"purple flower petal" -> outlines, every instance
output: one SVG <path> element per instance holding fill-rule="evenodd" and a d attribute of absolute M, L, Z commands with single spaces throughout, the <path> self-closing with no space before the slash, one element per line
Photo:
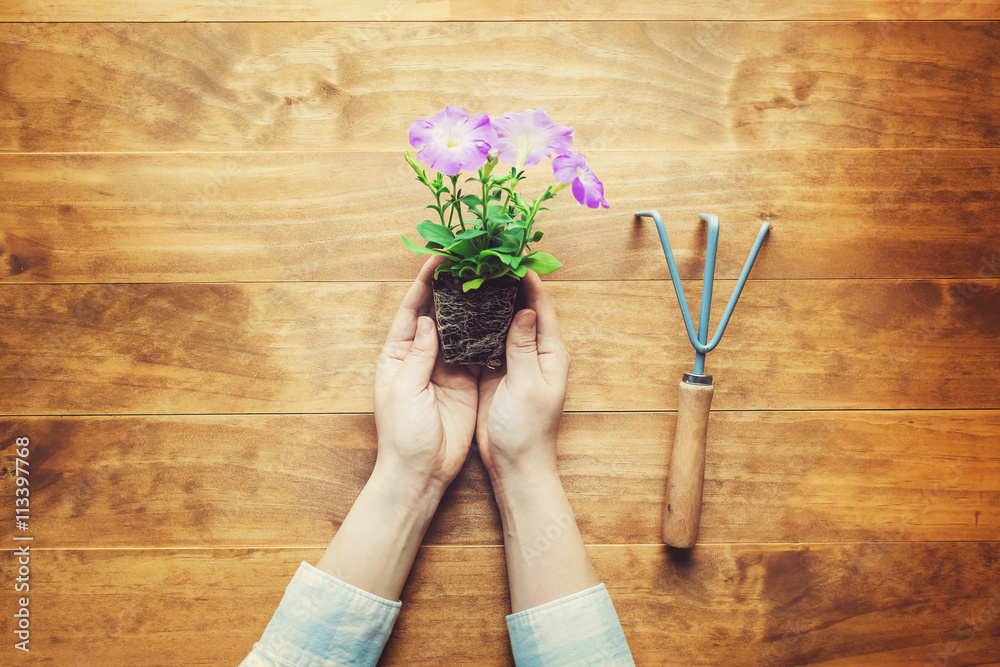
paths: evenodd
<path fill-rule="evenodd" d="M 573 194 L 580 204 L 593 208 L 601 207 L 611 208 L 604 198 L 604 191 L 603 184 L 587 166 L 585 158 L 581 153 L 571 153 L 567 155 L 561 155 L 554 157 L 552 163 L 555 179 L 562 183 L 570 183 Z"/>
<path fill-rule="evenodd" d="M 553 155 L 568 153 L 572 147 L 572 128 L 555 123 L 541 108 L 527 110 L 519 114 L 508 113 L 502 118 L 492 120 L 498 140 L 497 148 L 500 160 L 519 168 L 536 164 Z"/>
<path fill-rule="evenodd" d="M 556 180 L 562 183 L 572 183 L 578 176 L 578 168 L 586 168 L 585 157 L 580 153 L 572 153 L 564 155 L 559 155 L 553 158 L 552 165 Z"/>
<path fill-rule="evenodd" d="M 470 117 L 465 109 L 449 106 L 442 111 L 429 118 L 415 121 L 411 125 L 408 132 L 411 145 L 419 150 L 417 156 L 432 168 L 449 175 L 455 175 L 464 170 L 478 170 L 486 161 L 488 153 L 497 142 L 496 134 L 486 113 Z"/>

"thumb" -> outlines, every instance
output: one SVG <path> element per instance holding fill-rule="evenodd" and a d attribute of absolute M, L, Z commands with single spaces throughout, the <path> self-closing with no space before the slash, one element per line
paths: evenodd
<path fill-rule="evenodd" d="M 532 310 L 526 309 L 517 313 L 511 326 L 508 335 L 506 349 L 507 371 L 508 375 L 513 374 L 517 377 L 524 375 L 530 376 L 540 374 L 537 350 L 536 330 L 537 320 L 536 313 Z"/>
<path fill-rule="evenodd" d="M 435 364 L 438 351 L 438 341 L 435 324 L 431 318 L 426 316 L 418 317 L 414 340 L 401 365 L 397 378 L 407 386 L 417 390 L 423 389 L 429 384 L 431 375 Z"/>

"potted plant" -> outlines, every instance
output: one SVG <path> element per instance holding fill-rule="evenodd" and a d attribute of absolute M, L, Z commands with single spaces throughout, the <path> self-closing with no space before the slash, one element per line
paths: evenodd
<path fill-rule="evenodd" d="M 577 201 L 591 208 L 608 207 L 601 182 L 588 167 L 583 154 L 572 152 L 573 129 L 556 123 L 540 108 L 491 119 L 484 113 L 470 117 L 464 109 L 451 106 L 429 118 L 416 121 L 409 128 L 410 145 L 418 151 L 416 157 L 406 151 L 405 156 L 420 182 L 428 188 L 435 201 L 425 208 L 435 211 L 437 220 L 427 219 L 416 226 L 426 245 L 421 246 L 401 235 L 404 245 L 418 254 L 439 254 L 446 258 L 434 273 L 433 284 L 436 323 L 446 363 L 498 366 L 504 358 L 506 337 L 513 315 L 518 284 L 528 269 L 545 275 L 562 266 L 551 254 L 533 250 L 530 245 L 541 240 L 543 233 L 534 229 L 536 214 L 547 209 L 543 205 L 568 185 Z M 525 169 L 550 158 L 556 184 L 547 186 L 535 199 L 527 200 L 516 190 L 525 179 Z M 495 169 L 501 163 L 511 166 L 509 171 Z M 462 179 L 463 171 L 476 174 Z M 432 174 L 419 163 L 426 163 Z"/>

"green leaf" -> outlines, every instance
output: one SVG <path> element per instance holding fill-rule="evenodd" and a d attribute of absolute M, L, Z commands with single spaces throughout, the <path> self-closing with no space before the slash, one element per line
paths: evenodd
<path fill-rule="evenodd" d="M 471 195 L 465 195 L 459 198 L 459 202 L 460 201 L 468 207 L 481 205 L 481 198 L 475 195 L 469 194 Z"/>
<path fill-rule="evenodd" d="M 522 264 L 520 267 L 512 268 L 511 272 L 518 278 L 523 278 L 526 274 L 528 267 Z"/>
<path fill-rule="evenodd" d="M 405 246 L 411 250 L 419 254 L 435 254 L 450 257 L 448 253 L 435 249 L 423 247 L 420 246 L 411 241 L 403 235 L 400 235 Z"/>
<path fill-rule="evenodd" d="M 540 252 L 533 252 L 522 259 L 521 266 L 532 269 L 537 273 L 542 275 L 550 273 L 562 267 L 562 264 L 554 257 L 548 253 Z"/>
<path fill-rule="evenodd" d="M 523 237 L 523 228 L 515 227 L 504 231 L 500 237 L 501 245 L 493 250 L 502 253 L 513 253 L 518 252 L 521 248 L 521 244 Z"/>
<path fill-rule="evenodd" d="M 489 249 L 481 252 L 479 256 L 483 256 L 484 254 L 491 255 L 498 258 L 502 263 L 513 268 L 517 268 L 525 258 L 521 256 L 503 252 L 495 249 Z"/>
<path fill-rule="evenodd" d="M 542 239 L 543 235 L 543 231 L 536 231 L 533 235 L 531 239 L 531 242 L 537 242 Z"/>
<path fill-rule="evenodd" d="M 463 292 L 467 292 L 473 289 L 480 287 L 485 280 L 485 278 L 475 278 L 477 279 L 470 280 L 463 283 Z"/>
<path fill-rule="evenodd" d="M 504 224 L 508 224 L 513 221 L 501 205 L 491 204 L 488 207 L 488 215 L 490 220 L 494 222 L 501 222 Z"/>
<path fill-rule="evenodd" d="M 434 274 L 434 278 L 438 279 L 441 273 L 449 273 L 454 275 L 454 272 L 456 264 L 452 261 L 446 259 L 442 264 L 435 269 Z"/>
<path fill-rule="evenodd" d="M 494 272 L 501 271 L 506 271 L 506 264 L 502 261 L 501 256 L 493 251 L 485 250 L 478 255 L 481 263 L 480 269 L 480 273 Z"/>
<path fill-rule="evenodd" d="M 441 244 L 446 247 L 454 242 L 454 234 L 446 227 L 438 223 L 434 223 L 429 220 L 425 220 L 416 225 L 416 229 L 425 240 Z"/>
<path fill-rule="evenodd" d="M 485 250 L 479 253 L 478 258 L 482 266 L 493 268 L 499 268 L 502 264 L 499 254 L 498 256 L 494 251 Z"/>
<path fill-rule="evenodd" d="M 487 232 L 481 229 L 469 228 L 456 234 L 455 237 L 457 239 L 462 239 L 471 240 L 486 235 Z"/>
<path fill-rule="evenodd" d="M 466 239 L 461 239 L 454 241 L 446 247 L 446 250 L 459 256 L 467 256 L 476 254 L 476 247 L 472 242 Z"/>

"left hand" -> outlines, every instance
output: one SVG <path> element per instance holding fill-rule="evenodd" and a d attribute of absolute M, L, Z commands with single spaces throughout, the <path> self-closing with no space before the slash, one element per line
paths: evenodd
<path fill-rule="evenodd" d="M 375 417 L 378 434 L 378 465 L 387 466 L 396 474 L 403 474 L 419 484 L 433 484 L 443 490 L 458 474 L 467 456 L 476 425 L 479 366 L 447 366 L 438 353 L 438 340 L 435 323 L 429 316 L 433 309 L 431 278 L 434 270 L 442 261 L 442 257 L 433 257 L 426 262 L 398 310 L 377 363 L 375 378 Z"/>

